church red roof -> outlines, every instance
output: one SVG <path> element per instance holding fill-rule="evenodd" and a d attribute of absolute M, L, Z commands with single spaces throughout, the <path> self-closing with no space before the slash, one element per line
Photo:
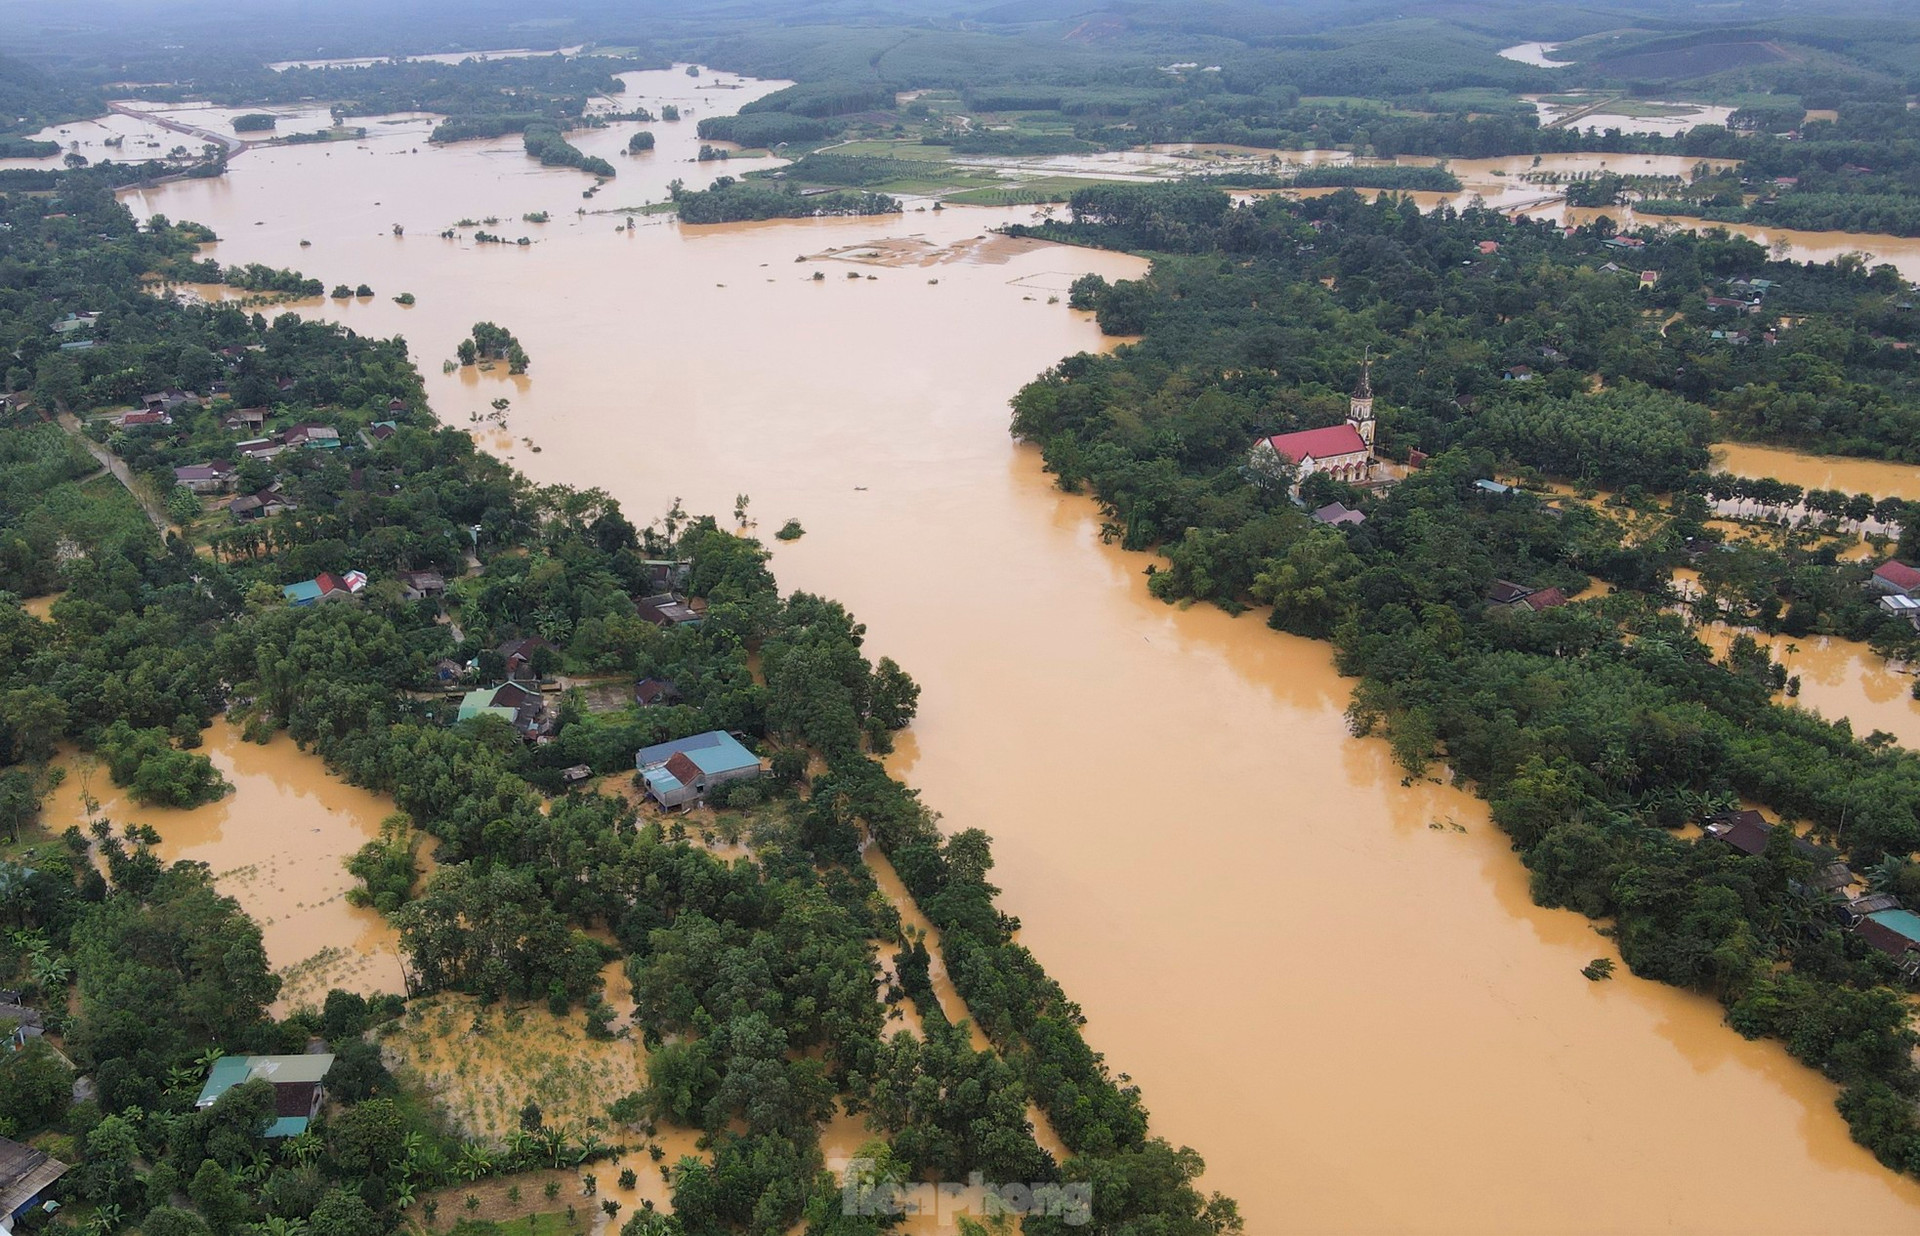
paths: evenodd
<path fill-rule="evenodd" d="M 1359 432 L 1349 422 L 1334 426 L 1275 435 L 1267 439 L 1277 453 L 1296 464 L 1308 458 L 1323 459 L 1345 454 L 1366 453 L 1368 449 Z"/>

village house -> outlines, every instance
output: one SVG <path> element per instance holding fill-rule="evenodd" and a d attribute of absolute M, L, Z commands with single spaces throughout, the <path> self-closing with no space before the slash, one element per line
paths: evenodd
<path fill-rule="evenodd" d="M 702 621 L 702 615 L 689 604 L 671 593 L 662 594 L 636 599 L 634 603 L 639 617 L 659 627 L 667 628 L 685 625 L 696 625 Z"/>
<path fill-rule="evenodd" d="M 1643 248 L 1646 242 L 1640 238 L 1628 236 L 1621 236 L 1617 235 L 1602 242 L 1608 247 L 1618 249 L 1629 250 Z"/>
<path fill-rule="evenodd" d="M 680 702 L 682 697 L 677 685 L 670 680 L 646 678 L 638 681 L 634 688 L 635 703 L 641 707 L 663 706 Z"/>
<path fill-rule="evenodd" d="M 289 604 L 296 607 L 302 607 L 318 603 L 349 599 L 367 586 L 368 578 L 363 572 L 352 570 L 338 576 L 324 572 L 313 579 L 283 586 L 283 594 Z"/>
<path fill-rule="evenodd" d="M 446 590 L 446 581 L 439 572 L 428 570 L 407 570 L 396 573 L 402 586 L 404 598 L 409 601 L 416 601 L 443 594 Z"/>
<path fill-rule="evenodd" d="M 228 413 L 222 419 L 222 427 L 230 431 L 243 432 L 257 432 L 264 427 L 268 410 L 262 407 L 237 409 Z"/>
<path fill-rule="evenodd" d="M 1896 560 L 1889 560 L 1875 569 L 1868 582 L 1868 588 L 1883 593 L 1919 599 L 1915 594 L 1920 594 L 1920 570 Z"/>
<path fill-rule="evenodd" d="M 275 437 L 267 437 L 238 442 L 233 450 L 243 458 L 270 460 L 285 450 L 285 446 Z"/>
<path fill-rule="evenodd" d="M 691 560 L 642 560 L 646 575 L 648 595 L 684 591 L 691 579 L 692 565 Z"/>
<path fill-rule="evenodd" d="M 1640 271 L 1638 287 L 1642 290 L 1650 290 L 1656 288 L 1660 277 L 1659 271 L 1648 269 Z"/>
<path fill-rule="evenodd" d="M 1502 381 L 1525 382 L 1533 380 L 1534 372 L 1528 365 L 1514 365 L 1502 371 Z"/>
<path fill-rule="evenodd" d="M 1917 629 L 1920 629 L 1920 601 L 1903 593 L 1893 593 L 1880 596 L 1877 601 L 1878 608 L 1888 613 L 1904 618 Z"/>
<path fill-rule="evenodd" d="M 1486 599 L 1490 606 L 1505 607 L 1521 605 L 1534 590 L 1523 585 L 1505 580 L 1495 580 L 1486 593 Z"/>
<path fill-rule="evenodd" d="M 369 444 L 385 441 L 397 433 L 398 426 L 396 422 L 391 420 L 374 421 L 365 432 L 365 436 Z"/>
<path fill-rule="evenodd" d="M 154 410 L 138 410 L 128 412 L 117 418 L 113 423 L 121 429 L 142 429 L 154 427 L 169 426 L 173 423 L 172 417 L 164 411 Z"/>
<path fill-rule="evenodd" d="M 1725 843 L 1744 855 L 1757 856 L 1765 851 L 1776 826 L 1767 822 L 1758 810 L 1743 809 L 1718 813 L 1707 817 L 1702 828 L 1705 836 Z M 1829 869 L 1837 857 L 1834 853 L 1788 831 L 1795 851 L 1800 856 L 1822 865 L 1822 872 L 1816 875 L 1816 885 L 1830 882 L 1832 873 Z M 1842 886 L 1851 879 L 1851 872 L 1838 886 Z"/>
<path fill-rule="evenodd" d="M 1866 914 L 1852 929 L 1863 942 L 1892 959 L 1902 974 L 1910 980 L 1920 977 L 1920 916 L 1904 908 L 1885 908 Z"/>
<path fill-rule="evenodd" d="M 342 444 L 337 430 L 327 425 L 309 422 L 291 427 L 280 436 L 282 442 L 287 448 L 338 449 Z"/>
<path fill-rule="evenodd" d="M 92 329 L 100 315 L 96 311 L 86 313 L 69 313 L 54 323 L 51 328 L 53 332 L 64 336 L 83 329 Z"/>
<path fill-rule="evenodd" d="M 535 656 L 543 650 L 549 653 L 555 652 L 554 646 L 540 636 L 509 640 L 498 646 L 497 651 L 505 666 L 505 676 L 509 679 L 535 679 L 539 676 L 534 665 Z"/>
<path fill-rule="evenodd" d="M 1311 512 L 1310 519 L 1315 523 L 1327 526 L 1357 526 L 1365 522 L 1365 515 L 1361 512 L 1348 508 L 1340 502 L 1333 502 Z"/>
<path fill-rule="evenodd" d="M 225 460 L 215 460 L 208 463 L 174 468 L 175 485 L 183 486 L 197 494 L 224 492 L 232 483 L 234 472 L 232 465 Z"/>
<path fill-rule="evenodd" d="M 169 389 L 162 392 L 143 395 L 141 401 L 142 409 L 151 412 L 173 412 L 189 406 L 198 407 L 202 401 L 193 393 L 174 389 Z"/>
<path fill-rule="evenodd" d="M 0 1050 L 15 1051 L 23 1049 L 30 1040 L 42 1037 L 44 1033 L 44 1018 L 38 1010 L 22 1005 L 19 991 L 0 990 Z"/>
<path fill-rule="evenodd" d="M 636 767 L 647 794 L 663 807 L 671 807 L 702 799 L 711 789 L 732 782 L 760 777 L 762 770 L 758 759 L 730 734 L 722 731 L 713 731 L 640 749 L 636 754 Z"/>
<path fill-rule="evenodd" d="M 1301 483 L 1314 474 L 1323 473 L 1346 483 L 1363 483 L 1372 479 L 1374 470 L 1373 450 L 1376 426 L 1369 362 L 1364 362 L 1358 384 L 1350 396 L 1348 416 L 1343 424 L 1263 437 L 1254 443 L 1249 454 L 1249 468 L 1266 476 L 1278 476 L 1282 468 L 1292 468 L 1293 476 L 1290 494 L 1297 499 Z"/>
<path fill-rule="evenodd" d="M 336 1058 L 331 1054 L 315 1053 L 298 1055 L 223 1057 L 215 1061 L 194 1106 L 200 1110 L 211 1106 L 231 1088 L 260 1078 L 268 1081 L 273 1087 L 275 1119 L 260 1136 L 272 1139 L 296 1136 L 306 1131 L 311 1121 L 318 1115 L 325 1098 L 324 1079 Z"/>
<path fill-rule="evenodd" d="M 464 721 L 483 715 L 495 716 L 511 725 L 524 741 L 541 742 L 550 737 L 555 727 L 556 721 L 539 690 L 511 681 L 496 686 L 470 691 L 463 697 L 457 713 L 457 721 Z"/>
<path fill-rule="evenodd" d="M 229 504 L 228 509 L 234 521 L 243 523 L 299 509 L 297 503 L 283 493 L 277 483 L 251 495 L 241 496 Z"/>
<path fill-rule="evenodd" d="M 70 1170 L 69 1166 L 42 1151 L 0 1136 L 0 1236 L 10 1236 L 15 1226 L 33 1210 L 45 1204 L 45 1191 Z"/>

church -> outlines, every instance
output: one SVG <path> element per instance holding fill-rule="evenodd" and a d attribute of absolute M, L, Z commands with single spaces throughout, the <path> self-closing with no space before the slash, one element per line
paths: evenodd
<path fill-rule="evenodd" d="M 1294 470 L 1292 493 L 1297 497 L 1300 483 L 1315 473 L 1324 473 L 1343 482 L 1363 484 L 1373 479 L 1375 423 L 1369 361 L 1364 362 L 1358 383 L 1350 398 L 1349 414 L 1344 424 L 1264 437 L 1255 442 L 1249 454 L 1250 467 L 1271 475 L 1282 462 Z"/>

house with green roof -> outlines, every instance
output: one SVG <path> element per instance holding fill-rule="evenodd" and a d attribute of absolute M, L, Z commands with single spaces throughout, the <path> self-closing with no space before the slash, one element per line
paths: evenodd
<path fill-rule="evenodd" d="M 325 1101 L 323 1081 L 336 1058 L 331 1054 L 317 1053 L 300 1055 L 225 1057 L 215 1061 L 196 1103 L 196 1108 L 207 1108 L 234 1087 L 259 1078 L 271 1083 L 274 1093 L 274 1120 L 261 1136 L 268 1138 L 292 1137 L 305 1131 Z"/>

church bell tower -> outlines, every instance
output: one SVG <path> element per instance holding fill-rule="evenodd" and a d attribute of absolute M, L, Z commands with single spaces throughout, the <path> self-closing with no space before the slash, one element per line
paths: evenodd
<path fill-rule="evenodd" d="M 1374 448 L 1375 434 L 1374 400 L 1370 382 L 1370 352 L 1369 348 L 1358 382 L 1351 395 L 1348 422 L 1354 427 L 1370 451 Z"/>

